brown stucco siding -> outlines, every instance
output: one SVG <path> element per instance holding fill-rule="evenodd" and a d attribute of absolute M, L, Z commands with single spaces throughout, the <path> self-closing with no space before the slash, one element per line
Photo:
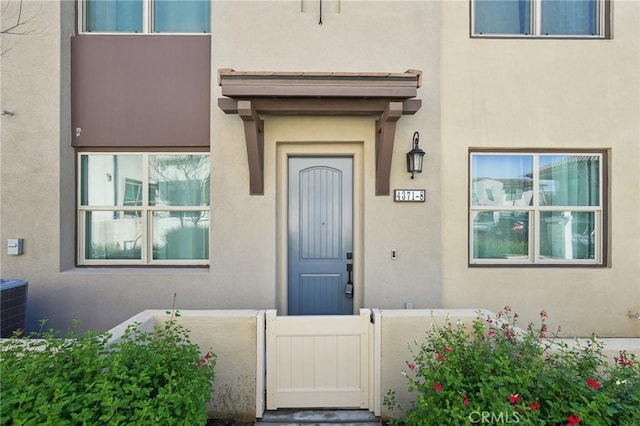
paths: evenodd
<path fill-rule="evenodd" d="M 73 37 L 71 43 L 72 101 L 72 145 L 77 147 L 98 148 L 142 148 L 209 147 L 210 140 L 211 36 L 177 35 L 81 35 Z"/>

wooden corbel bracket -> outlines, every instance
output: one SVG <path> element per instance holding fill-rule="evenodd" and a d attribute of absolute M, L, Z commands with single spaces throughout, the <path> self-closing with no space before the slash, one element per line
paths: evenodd
<path fill-rule="evenodd" d="M 264 195 L 264 131 L 263 122 L 254 108 L 251 101 L 247 100 L 240 100 L 237 102 L 238 114 L 243 121 L 244 128 L 249 171 L 250 187 L 250 195 Z"/>
<path fill-rule="evenodd" d="M 403 102 L 389 102 L 385 110 L 376 122 L 376 195 L 390 195 L 390 174 L 396 126 L 397 122 L 403 114 Z"/>

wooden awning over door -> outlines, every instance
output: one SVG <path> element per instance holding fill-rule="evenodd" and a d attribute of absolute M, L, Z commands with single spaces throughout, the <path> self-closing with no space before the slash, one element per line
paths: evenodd
<path fill-rule="evenodd" d="M 226 113 L 239 115 L 244 124 L 250 176 L 250 195 L 264 195 L 264 179 L 263 172 L 264 156 L 263 123 L 260 115 L 329 115 L 376 116 L 376 195 L 390 195 L 390 172 L 396 123 L 403 114 L 414 114 L 421 108 L 421 99 L 414 99 L 421 84 L 422 71 L 410 70 L 403 73 L 332 73 L 310 72 L 244 72 L 221 68 L 218 72 L 218 81 L 224 97 L 218 99 L 218 106 Z"/>

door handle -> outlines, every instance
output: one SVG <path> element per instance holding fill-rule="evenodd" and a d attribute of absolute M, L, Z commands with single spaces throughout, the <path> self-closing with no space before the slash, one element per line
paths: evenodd
<path fill-rule="evenodd" d="M 351 264 L 346 264 L 346 269 L 348 273 L 348 281 L 345 287 L 345 296 L 348 298 L 353 298 L 353 293 L 354 285 L 353 287 L 352 277 L 353 265 Z"/>

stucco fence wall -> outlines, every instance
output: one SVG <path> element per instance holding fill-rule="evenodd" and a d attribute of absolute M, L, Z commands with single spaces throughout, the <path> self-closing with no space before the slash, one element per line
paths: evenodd
<path fill-rule="evenodd" d="M 203 354 L 210 350 L 217 354 L 216 375 L 213 395 L 208 407 L 209 417 L 233 419 L 246 422 L 261 416 L 264 409 L 264 372 L 261 367 L 265 365 L 265 310 L 204 310 L 199 311 L 181 311 L 178 321 L 190 331 L 191 340 L 199 345 Z M 424 341 L 426 331 L 434 324 L 443 325 L 448 320 L 455 324 L 459 321 L 469 327 L 477 316 L 494 315 L 489 311 L 477 309 L 395 310 L 381 310 L 371 309 L 373 340 L 370 350 L 374 359 L 371 386 L 376 406 L 369 408 L 384 419 L 400 413 L 392 413 L 380 403 L 389 389 L 393 390 L 397 400 L 403 408 L 409 407 L 415 396 L 408 394 L 405 377 L 401 373 L 412 358 L 410 347 L 415 347 L 415 342 Z M 165 310 L 147 310 L 110 330 L 113 340 L 118 339 L 129 324 L 140 323 L 143 330 L 150 331 L 156 326 L 160 326 L 170 317 Z M 640 338 L 624 339 L 604 339 L 606 357 L 611 361 L 622 349 L 640 356 Z M 562 339 L 570 344 L 576 339 Z"/>
<path fill-rule="evenodd" d="M 257 383 L 258 356 L 264 357 L 264 348 L 259 339 L 264 336 L 264 311 L 250 310 L 188 310 L 179 312 L 178 322 L 190 332 L 190 340 L 199 346 L 203 355 L 210 351 L 217 355 L 213 396 L 207 407 L 209 417 L 234 419 L 243 422 L 252 421 L 256 418 L 257 396 L 256 391 L 260 387 Z M 160 327 L 171 317 L 167 310 L 146 310 L 108 331 L 112 336 L 110 341 L 115 342 L 120 338 L 128 326 L 139 322 L 141 330 L 152 332 L 156 326 Z"/>

